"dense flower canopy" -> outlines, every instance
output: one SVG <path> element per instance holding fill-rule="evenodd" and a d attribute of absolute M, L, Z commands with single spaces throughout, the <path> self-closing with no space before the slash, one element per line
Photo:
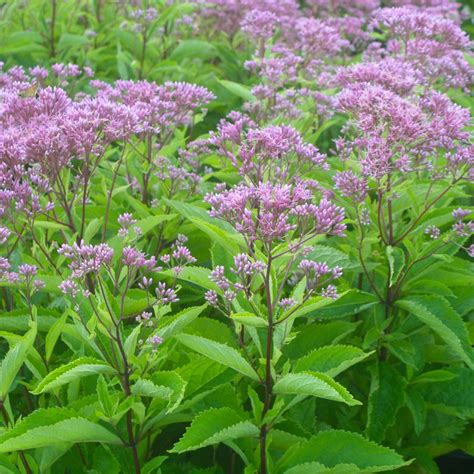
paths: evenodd
<path fill-rule="evenodd" d="M 471 190 L 474 180 L 473 109 L 474 59 L 469 7 L 450 0 L 93 0 L 26 0 L 4 3 L 0 9 L 0 401 L 0 472 L 129 473 L 275 474 L 380 472 L 437 472 L 437 457 L 452 450 L 472 450 L 472 419 L 474 403 L 473 299 L 474 215 Z"/>

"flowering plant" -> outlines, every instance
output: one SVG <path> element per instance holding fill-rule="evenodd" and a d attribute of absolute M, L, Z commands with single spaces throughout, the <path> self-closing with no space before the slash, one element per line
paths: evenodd
<path fill-rule="evenodd" d="M 453 0 L 283 0 L 182 0 L 83 1 L 32 0 L 3 5 L 0 11 L 0 346 L 0 471 L 11 473 L 132 473 L 355 474 L 365 472 L 438 473 L 438 458 L 458 449 L 473 455 L 474 376 L 472 272 L 474 217 L 472 202 L 473 159 L 470 88 L 473 78 L 469 11 Z"/>

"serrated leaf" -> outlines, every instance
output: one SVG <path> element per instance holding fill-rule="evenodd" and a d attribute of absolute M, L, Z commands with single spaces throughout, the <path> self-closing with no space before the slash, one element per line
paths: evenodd
<path fill-rule="evenodd" d="M 427 413 L 426 404 L 422 396 L 417 391 L 413 390 L 408 390 L 406 394 L 406 404 L 411 414 L 412 414 L 415 432 L 419 436 L 425 426 Z"/>
<path fill-rule="evenodd" d="M 357 290 L 351 290 L 338 298 L 337 300 L 304 315 L 310 318 L 319 318 L 323 319 L 328 318 L 340 318 L 358 313 L 378 303 L 378 299 L 374 295 Z"/>
<path fill-rule="evenodd" d="M 413 296 L 397 301 L 397 305 L 413 314 L 419 319 L 433 330 L 471 369 L 474 368 L 474 358 L 473 351 L 470 344 L 467 330 L 462 319 L 450 305 L 448 301 L 440 296 Z"/>
<path fill-rule="evenodd" d="M 114 407 L 111 397 L 109 393 L 107 383 L 104 377 L 101 374 L 98 378 L 96 389 L 97 387 L 97 394 L 99 402 L 105 414 L 110 417 L 113 415 L 113 411 Z"/>
<path fill-rule="evenodd" d="M 315 372 L 303 372 L 301 373 L 292 373 L 285 375 L 277 381 L 273 387 L 274 393 L 283 395 L 290 394 L 308 396 L 312 396 L 326 399 L 345 403 L 350 406 L 362 404 L 353 398 L 351 394 L 341 385 L 336 382 L 330 377 L 324 374 Z"/>
<path fill-rule="evenodd" d="M 132 394 L 135 395 L 156 398 L 161 398 L 167 400 L 170 398 L 174 391 L 171 388 L 160 385 L 155 385 L 152 381 L 143 379 L 138 379 L 134 384 L 131 389 Z"/>
<path fill-rule="evenodd" d="M 451 380 L 457 377 L 457 374 L 449 371 L 441 369 L 437 369 L 423 373 L 416 377 L 410 381 L 411 384 L 426 383 L 434 383 L 444 381 Z"/>
<path fill-rule="evenodd" d="M 229 382 L 234 376 L 233 371 L 226 367 L 206 357 L 202 356 L 196 354 L 189 363 L 177 369 L 177 373 L 185 380 L 187 381 L 186 392 L 186 397 L 188 398 L 197 393 L 211 389 L 223 383 Z"/>
<path fill-rule="evenodd" d="M 200 413 L 196 417 L 188 428 L 183 436 L 174 446 L 170 452 L 175 453 L 181 453 L 189 451 L 193 451 L 204 447 L 244 437 L 255 437 L 259 435 L 259 430 L 254 424 L 247 420 L 243 420 L 239 414 L 230 408 L 225 407 L 223 408 L 213 408 Z"/>
<path fill-rule="evenodd" d="M 167 412 L 170 413 L 176 409 L 181 403 L 184 397 L 185 392 L 187 383 L 177 372 L 173 371 L 160 371 L 158 372 L 154 372 L 151 377 L 154 384 L 161 387 L 162 386 L 170 389 L 172 393 L 169 398 L 168 407 Z"/>
<path fill-rule="evenodd" d="M 311 462 L 307 463 L 300 464 L 291 468 L 284 472 L 284 474 L 356 474 L 362 471 L 354 464 L 339 464 L 333 467 L 327 467 L 320 463 L 316 462 Z"/>
<path fill-rule="evenodd" d="M 36 322 L 31 322 L 31 328 L 21 339 L 21 340 L 8 350 L 0 365 L 0 399 L 3 399 L 8 393 L 13 383 L 18 372 L 27 358 L 28 354 L 34 343 L 37 332 L 37 326 Z"/>
<path fill-rule="evenodd" d="M 405 257 L 404 253 L 402 249 L 397 247 L 387 246 L 386 249 L 387 258 L 389 263 L 390 275 L 389 282 L 392 287 L 397 281 L 404 267 L 405 261 Z"/>
<path fill-rule="evenodd" d="M 340 464 L 353 464 L 365 472 L 373 472 L 392 471 L 408 464 L 400 455 L 391 449 L 379 445 L 366 439 L 359 434 L 340 430 L 329 430 L 320 433 L 309 440 L 301 443 L 285 453 L 279 462 L 277 472 L 283 472 L 287 469 L 308 462 L 318 462 L 328 467 L 334 467 Z"/>
<path fill-rule="evenodd" d="M 231 318 L 245 326 L 258 327 L 268 327 L 268 322 L 264 319 L 255 315 L 255 314 L 248 312 L 241 312 L 239 313 L 235 313 L 231 314 Z"/>
<path fill-rule="evenodd" d="M 332 247 L 327 246 L 323 245 L 314 245 L 311 251 L 306 258 L 317 261 L 321 262 L 325 262 L 328 266 L 332 268 L 336 266 L 340 266 L 341 268 L 346 269 L 357 267 L 359 264 L 351 261 L 348 255 L 341 251 Z"/>
<path fill-rule="evenodd" d="M 104 374 L 114 374 L 116 370 L 103 361 L 89 357 L 84 357 L 75 360 L 52 371 L 42 380 L 39 383 L 32 393 L 37 395 L 61 386 L 79 378 L 91 375 Z"/>
<path fill-rule="evenodd" d="M 423 397 L 427 405 L 441 412 L 460 417 L 466 418 L 470 418 L 474 417 L 474 371 L 467 368 L 451 369 L 458 376 L 452 380 L 432 382 L 434 383 L 417 384 L 416 389 Z"/>
<path fill-rule="evenodd" d="M 179 281 L 189 283 L 196 286 L 201 290 L 210 290 L 208 289 L 216 290 L 218 289 L 217 285 L 213 282 L 210 279 L 211 270 L 207 268 L 195 266 L 191 267 L 186 267 L 185 265 L 176 277 L 174 270 L 165 270 L 157 273 L 164 276 L 175 278 Z"/>
<path fill-rule="evenodd" d="M 366 431 L 369 438 L 379 442 L 383 440 L 387 429 L 395 423 L 397 412 L 404 404 L 406 381 L 393 367 L 387 364 L 380 364 L 378 370 L 374 370 L 369 398 L 368 409 L 368 415 Z"/>
<path fill-rule="evenodd" d="M 48 332 L 46 336 L 45 343 L 45 352 L 46 360 L 49 361 L 53 352 L 55 346 L 60 336 L 66 322 L 67 317 L 67 313 L 66 313 L 55 322 Z"/>
<path fill-rule="evenodd" d="M 292 359 L 297 359 L 305 355 L 312 350 L 316 348 L 339 342 L 357 329 L 359 323 L 343 321 L 333 321 L 325 323 L 319 323 L 303 326 L 300 331 L 292 341 L 284 347 L 283 351 Z"/>
<path fill-rule="evenodd" d="M 246 101 L 254 101 L 255 97 L 247 86 L 234 82 L 226 80 L 217 80 L 220 84 L 233 94 L 241 98 Z"/>
<path fill-rule="evenodd" d="M 187 334 L 183 334 L 176 337 L 179 342 L 193 350 L 223 365 L 227 366 L 244 375 L 254 380 L 258 380 L 258 377 L 256 373 L 249 363 L 243 358 L 237 350 L 231 347 L 203 337 Z"/>
<path fill-rule="evenodd" d="M 216 55 L 217 51 L 214 45 L 206 41 L 190 39 L 191 40 L 180 41 L 175 49 L 171 52 L 170 58 L 177 61 L 180 61 L 186 58 L 193 59 L 197 58 L 204 59 L 210 59 Z"/>
<path fill-rule="evenodd" d="M 70 410 L 53 408 L 54 409 L 41 409 L 37 410 L 16 425 L 10 430 L 0 435 L 0 453 L 14 451 L 31 449 L 68 443 L 84 443 L 93 442 L 115 444 L 122 444 L 121 439 L 100 425 L 78 416 Z"/>
<path fill-rule="evenodd" d="M 163 340 L 167 340 L 171 337 L 180 332 L 188 325 L 198 317 L 207 306 L 208 305 L 201 305 L 203 306 L 187 308 L 176 315 L 168 317 L 163 318 L 158 329 L 157 334 L 161 336 Z"/>
<path fill-rule="evenodd" d="M 357 347 L 345 345 L 331 345 L 315 349 L 308 354 L 297 361 L 295 368 L 295 372 L 310 371 L 321 372 L 333 377 L 337 376 L 341 372 L 363 360 L 370 356 L 373 352 L 366 353 Z"/>

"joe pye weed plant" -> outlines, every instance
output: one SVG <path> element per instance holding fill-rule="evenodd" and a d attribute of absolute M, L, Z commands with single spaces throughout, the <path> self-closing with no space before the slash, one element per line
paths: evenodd
<path fill-rule="evenodd" d="M 327 1 L 149 1 L 125 2 L 36 0 L 12 3 L 1 9 L 0 85 L 0 471 L 8 473 L 173 473 L 348 474 L 383 472 L 439 474 L 436 457 L 459 449 L 472 455 L 474 401 L 473 302 L 472 111 L 472 42 L 464 31 L 466 12 L 454 0 Z"/>

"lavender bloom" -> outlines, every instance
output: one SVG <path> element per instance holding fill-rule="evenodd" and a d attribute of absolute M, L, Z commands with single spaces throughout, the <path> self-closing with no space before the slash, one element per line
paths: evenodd
<path fill-rule="evenodd" d="M 225 277 L 225 268 L 222 266 L 216 266 L 211 273 L 210 278 L 222 291 L 225 291 L 229 289 L 231 285 L 230 281 Z"/>
<path fill-rule="evenodd" d="M 334 300 L 338 299 L 338 295 L 336 287 L 333 285 L 328 285 L 326 288 L 322 289 L 322 293 L 321 291 L 322 296 L 327 297 L 325 298 L 330 298 Z"/>
<path fill-rule="evenodd" d="M 242 31 L 246 33 L 255 40 L 262 40 L 264 41 L 270 39 L 273 35 L 275 30 L 279 25 L 279 18 L 274 13 L 267 11 L 252 10 L 246 14 L 241 24 Z"/>
<path fill-rule="evenodd" d="M 296 305 L 297 303 L 294 299 L 290 298 L 284 298 L 280 300 L 279 305 L 283 310 L 286 310 Z"/>
<path fill-rule="evenodd" d="M 440 229 L 433 225 L 429 226 L 425 229 L 425 234 L 426 234 L 432 239 L 437 239 L 440 237 L 441 233 Z"/>
<path fill-rule="evenodd" d="M 217 133 L 212 133 L 208 142 L 220 156 L 230 160 L 232 164 L 242 176 L 248 177 L 255 184 L 263 180 L 279 183 L 293 181 L 305 171 L 309 171 L 315 168 L 327 169 L 326 156 L 320 153 L 318 149 L 312 145 L 304 143 L 302 136 L 291 126 L 270 126 L 262 128 L 248 128 L 254 124 L 244 117 L 238 117 L 235 121 L 222 120 L 218 127 Z"/>
<path fill-rule="evenodd" d="M 471 214 L 471 211 L 469 210 L 465 210 L 461 208 L 455 209 L 452 213 L 453 216 L 456 221 L 460 221 L 464 219 L 466 217 Z"/>
<path fill-rule="evenodd" d="M 0 227 L 0 244 L 4 244 L 7 240 L 11 233 L 10 230 L 5 227 L 1 226 Z"/>
<path fill-rule="evenodd" d="M 165 305 L 179 301 L 179 300 L 175 291 L 173 288 L 167 288 L 165 282 L 160 282 L 155 290 L 155 292 L 158 302 Z"/>
<path fill-rule="evenodd" d="M 217 194 L 207 195 L 205 199 L 211 204 L 210 216 L 225 219 L 251 241 L 258 240 L 269 242 L 286 238 L 290 232 L 299 226 L 309 233 L 327 233 L 335 235 L 341 235 L 345 228 L 342 222 L 344 218 L 342 210 L 324 199 L 317 205 L 312 203 L 312 193 L 310 189 L 302 184 L 295 186 L 286 185 L 280 186 L 262 183 L 257 186 L 240 185 L 230 190 Z M 253 212 L 258 210 L 257 215 Z"/>
<path fill-rule="evenodd" d="M 388 31 L 391 39 L 387 44 L 389 54 L 400 58 L 411 63 L 424 77 L 423 83 L 428 85 L 438 82 L 444 83 L 448 87 L 457 87 L 466 88 L 472 83 L 474 76 L 474 70 L 464 58 L 464 53 L 470 51 L 471 45 L 469 38 L 454 21 L 435 14 L 423 8 L 401 7 L 399 8 L 386 8 L 375 11 L 371 27 Z"/>
<path fill-rule="evenodd" d="M 146 326 L 147 326 L 151 327 L 153 324 L 151 320 L 152 316 L 152 313 L 144 311 L 135 318 L 138 323 L 142 323 Z"/>
<path fill-rule="evenodd" d="M 291 24 L 295 17 L 299 15 L 298 3 L 294 0 L 281 0 L 277 2 L 270 0 L 208 0 L 200 2 L 203 6 L 198 14 L 205 20 L 205 24 L 208 30 L 215 30 L 224 32 L 232 36 L 237 32 L 244 18 L 249 12 L 254 11 L 267 12 L 273 14 L 284 24 Z"/>
<path fill-rule="evenodd" d="M 78 285 L 75 281 L 71 279 L 69 279 L 62 281 L 58 288 L 66 295 L 68 295 L 74 298 L 79 294 L 80 290 L 79 286 Z"/>
<path fill-rule="evenodd" d="M 208 303 L 212 306 L 214 307 L 218 307 L 218 302 L 219 302 L 217 293 L 213 290 L 208 290 L 205 295 L 205 298 Z"/>
<path fill-rule="evenodd" d="M 367 189 L 368 191 L 367 182 L 363 179 L 358 177 L 351 171 L 346 171 L 344 172 L 337 173 L 334 179 L 336 187 L 340 190 L 342 196 L 351 198 L 355 202 L 359 203 L 364 201 L 367 195 Z"/>
<path fill-rule="evenodd" d="M 136 219 L 134 219 L 132 215 L 128 213 L 123 213 L 125 214 L 121 214 L 118 218 L 118 222 L 121 226 L 117 234 L 121 237 L 126 237 L 129 233 L 129 229 L 137 222 Z M 140 234 L 141 230 L 139 227 L 133 227 L 134 231 L 138 230 L 137 234 Z"/>
<path fill-rule="evenodd" d="M 90 273 L 98 273 L 103 266 L 110 265 L 114 254 L 113 249 L 106 244 L 100 244 L 96 246 L 92 245 L 86 245 L 83 241 L 79 244 L 75 243 L 73 245 L 63 244 L 60 248 L 58 252 L 71 260 L 69 267 L 72 271 L 73 278 L 82 278 Z"/>
<path fill-rule="evenodd" d="M 132 268 L 145 268 L 150 271 L 157 270 L 157 265 L 156 258 L 153 256 L 147 259 L 144 253 L 132 247 L 128 246 L 123 249 L 122 262 L 125 266 Z"/>

